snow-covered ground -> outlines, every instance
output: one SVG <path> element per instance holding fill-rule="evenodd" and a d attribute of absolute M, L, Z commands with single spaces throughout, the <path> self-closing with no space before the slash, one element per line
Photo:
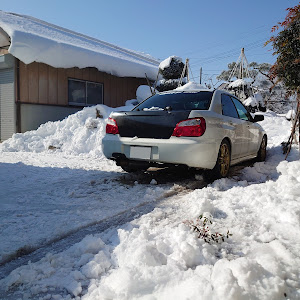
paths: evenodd
<path fill-rule="evenodd" d="M 168 198 L 160 197 L 172 188 L 172 184 L 154 185 L 136 182 L 131 185 L 122 181 L 123 171 L 103 157 L 100 146 L 104 125 L 103 120 L 95 118 L 94 108 L 88 108 L 64 121 L 46 124 L 37 131 L 15 136 L 0 146 L 0 203 L 1 207 L 0 234 L 0 252 L 4 261 L 21 248 L 37 247 L 83 227 L 127 210 L 134 209 L 138 212 L 138 205 L 151 202 L 156 206 L 152 212 L 138 216 L 132 221 L 96 234 L 88 235 L 81 241 L 60 252 L 49 253 L 39 261 L 30 263 L 16 269 L 0 281 L 0 298 L 13 299 L 137 299 L 300 299 L 300 166 L 298 149 L 294 148 L 285 162 L 279 144 L 289 136 L 290 123 L 282 116 L 267 112 L 262 123 L 268 134 L 268 161 L 242 168 L 229 178 L 215 181 L 203 188 L 172 194 Z M 195 221 L 200 214 L 211 218 L 210 230 L 226 234 L 228 230 L 233 235 L 221 243 L 206 243 L 183 222 L 187 220 Z M 98 106 L 100 113 L 105 116 L 109 108 Z"/>

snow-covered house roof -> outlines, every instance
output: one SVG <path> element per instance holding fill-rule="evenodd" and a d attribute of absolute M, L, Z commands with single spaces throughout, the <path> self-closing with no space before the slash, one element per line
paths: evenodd
<path fill-rule="evenodd" d="M 72 31 L 43 21 L 29 16 L 22 15 L 0 11 L 0 48 L 8 46 L 8 52 L 26 64 L 34 62 L 39 62 L 44 63 L 56 68 L 68 68 L 77 67 L 81 68 L 90 67 L 95 67 L 99 70 L 120 77 L 135 77 L 144 78 L 146 73 L 148 77 L 154 80 L 157 76 L 159 61 L 148 55 L 131 50 L 125 49 L 109 43 L 81 34 Z"/>

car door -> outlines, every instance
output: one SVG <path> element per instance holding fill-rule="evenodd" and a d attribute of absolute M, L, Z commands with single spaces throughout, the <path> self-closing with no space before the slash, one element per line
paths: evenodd
<path fill-rule="evenodd" d="M 245 127 L 244 125 L 245 121 L 240 118 L 236 108 L 231 98 L 228 94 L 221 94 L 222 113 L 224 117 L 224 124 L 226 128 L 226 134 L 231 140 L 232 149 L 231 150 L 231 158 L 236 159 L 244 155 L 248 146 L 248 139 L 246 136 Z"/>
<path fill-rule="evenodd" d="M 252 118 L 250 114 L 244 106 L 239 100 L 234 97 L 231 97 L 237 110 L 240 119 L 243 120 L 243 130 L 245 137 L 246 143 L 245 141 L 245 146 L 242 157 L 243 156 L 245 156 L 253 154 L 257 152 L 257 147 L 259 135 L 259 131 L 258 129 L 252 121 Z"/>

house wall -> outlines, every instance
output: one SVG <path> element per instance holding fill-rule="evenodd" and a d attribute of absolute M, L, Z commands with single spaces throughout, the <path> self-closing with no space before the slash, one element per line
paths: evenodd
<path fill-rule="evenodd" d="M 73 68 L 66 69 L 60 68 L 54 68 L 45 64 L 35 62 L 27 65 L 20 61 L 19 64 L 19 99 L 20 103 L 42 104 L 51 105 L 68 106 L 68 78 L 71 78 L 103 83 L 104 95 L 104 104 L 108 106 L 115 107 L 124 105 L 126 100 L 136 98 L 136 90 L 139 85 L 147 83 L 145 79 L 126 77 L 121 78 L 99 71 L 95 68 L 83 68 L 85 69 Z"/>
<path fill-rule="evenodd" d="M 12 135 L 16 130 L 16 116 L 15 93 L 15 73 L 14 62 L 15 62 L 13 57 L 9 55 L 0 55 L 0 141 L 2 141 L 12 136 Z"/>
<path fill-rule="evenodd" d="M 20 114 L 21 116 L 20 120 L 21 132 L 24 132 L 37 129 L 40 125 L 45 123 L 49 121 L 55 121 L 62 120 L 71 114 L 73 114 L 82 109 L 79 107 L 75 107 L 53 106 L 42 105 L 30 104 L 20 104 Z M 96 117 L 96 110 L 95 115 Z"/>

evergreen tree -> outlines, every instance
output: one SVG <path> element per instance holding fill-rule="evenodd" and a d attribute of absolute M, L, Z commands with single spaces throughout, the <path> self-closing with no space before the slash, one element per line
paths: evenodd
<path fill-rule="evenodd" d="M 161 92 L 175 89 L 177 88 L 180 81 L 180 78 L 185 66 L 181 58 L 173 56 L 171 56 L 162 62 L 159 68 L 159 72 L 163 77 L 163 79 L 158 82 L 156 88 L 159 92 Z"/>

